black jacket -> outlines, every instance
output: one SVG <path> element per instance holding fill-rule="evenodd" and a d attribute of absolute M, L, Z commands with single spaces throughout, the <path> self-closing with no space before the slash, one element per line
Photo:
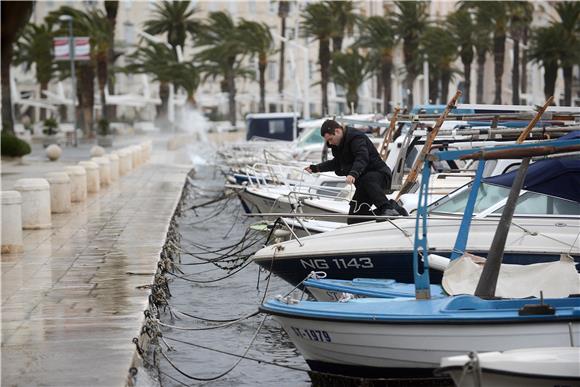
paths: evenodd
<path fill-rule="evenodd" d="M 337 175 L 342 176 L 351 175 L 356 178 L 369 171 L 377 171 L 386 173 L 390 176 L 391 172 L 387 165 L 381 158 L 373 143 L 364 133 L 352 128 L 345 128 L 343 138 L 340 144 L 337 146 L 330 145 L 334 158 L 330 160 L 314 165 L 310 166 L 313 172 L 319 172 L 334 171 Z"/>

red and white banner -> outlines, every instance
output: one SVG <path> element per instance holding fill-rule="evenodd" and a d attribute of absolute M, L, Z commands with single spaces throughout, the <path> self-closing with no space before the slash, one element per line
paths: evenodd
<path fill-rule="evenodd" d="M 70 61 L 69 48 L 69 37 L 57 37 L 53 38 L 54 54 L 54 59 L 58 61 Z M 81 61 L 90 59 L 90 43 L 88 37 L 74 37 L 74 57 L 75 61 Z"/>

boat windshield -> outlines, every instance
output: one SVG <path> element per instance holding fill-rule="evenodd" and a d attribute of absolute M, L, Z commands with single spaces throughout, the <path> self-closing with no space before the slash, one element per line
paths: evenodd
<path fill-rule="evenodd" d="M 472 184 L 468 184 L 451 194 L 430 205 L 430 213 L 445 214 L 463 214 L 466 206 Z M 509 189 L 504 187 L 485 183 L 482 183 L 479 189 L 476 202 L 474 209 L 474 214 L 480 213 L 508 197 Z"/>
<path fill-rule="evenodd" d="M 580 216 L 580 204 L 576 202 L 539 193 L 527 191 L 520 196 L 517 203 L 515 214 L 522 215 L 548 215 L 571 216 Z M 504 207 L 502 206 L 493 213 L 501 216 Z"/>
<path fill-rule="evenodd" d="M 529 215 L 577 216 L 580 216 L 580 206 L 577 202 L 540 193 L 528 191 L 522 191 L 517 203 L 516 209 L 514 214 L 522 216 Z M 492 210 L 491 215 L 501 215 L 509 192 L 509 188 L 497 185 L 486 183 L 482 183 L 479 189 L 476 202 L 474 209 L 474 214 L 479 214 L 487 210 Z M 432 204 L 429 208 L 429 212 L 433 214 L 449 214 L 462 215 L 465 209 L 472 184 L 470 183 L 447 196 Z M 494 209 L 491 207 L 498 207 Z"/>
<path fill-rule="evenodd" d="M 324 138 L 320 135 L 320 131 L 318 127 L 308 129 L 299 137 L 297 145 L 300 148 L 304 147 L 309 145 L 318 144 L 322 145 L 324 142 Z"/>

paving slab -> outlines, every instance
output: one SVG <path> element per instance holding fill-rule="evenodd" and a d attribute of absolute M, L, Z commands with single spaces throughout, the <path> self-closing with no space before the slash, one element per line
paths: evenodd
<path fill-rule="evenodd" d="M 136 352 L 131 338 L 139 336 L 150 290 L 141 286 L 152 283 L 171 219 L 178 204 L 187 174 L 191 169 L 182 149 L 171 152 L 166 150 L 166 140 L 155 140 L 151 160 L 96 194 L 89 194 L 87 201 L 73 204 L 71 213 L 52 214 L 52 228 L 43 230 L 27 230 L 23 232 L 24 248 L 23 253 L 2 255 L 0 262 L 1 280 L 1 386 L 124 386 Z M 47 172 L 62 169 L 65 165 L 89 158 L 86 150 L 77 150 L 70 158 L 58 163 L 45 162 L 41 156 L 32 157 L 20 163 L 2 163 L 2 190 L 9 189 L 17 179 L 25 177 L 40 177 Z"/>

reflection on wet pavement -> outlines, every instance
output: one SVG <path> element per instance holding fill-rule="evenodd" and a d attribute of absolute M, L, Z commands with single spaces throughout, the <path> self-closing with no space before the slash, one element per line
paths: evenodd
<path fill-rule="evenodd" d="M 136 349 L 131 339 L 139 334 L 150 291 L 139 286 L 151 283 L 174 209 L 178 202 L 189 166 L 183 165 L 171 165 L 155 161 L 140 167 L 99 193 L 90 195 L 86 202 L 73 204 L 73 212 L 65 214 L 52 214 L 52 229 L 24 231 L 24 253 L 1 256 L 2 385 L 19 386 L 38 385 L 123 386 Z"/>

